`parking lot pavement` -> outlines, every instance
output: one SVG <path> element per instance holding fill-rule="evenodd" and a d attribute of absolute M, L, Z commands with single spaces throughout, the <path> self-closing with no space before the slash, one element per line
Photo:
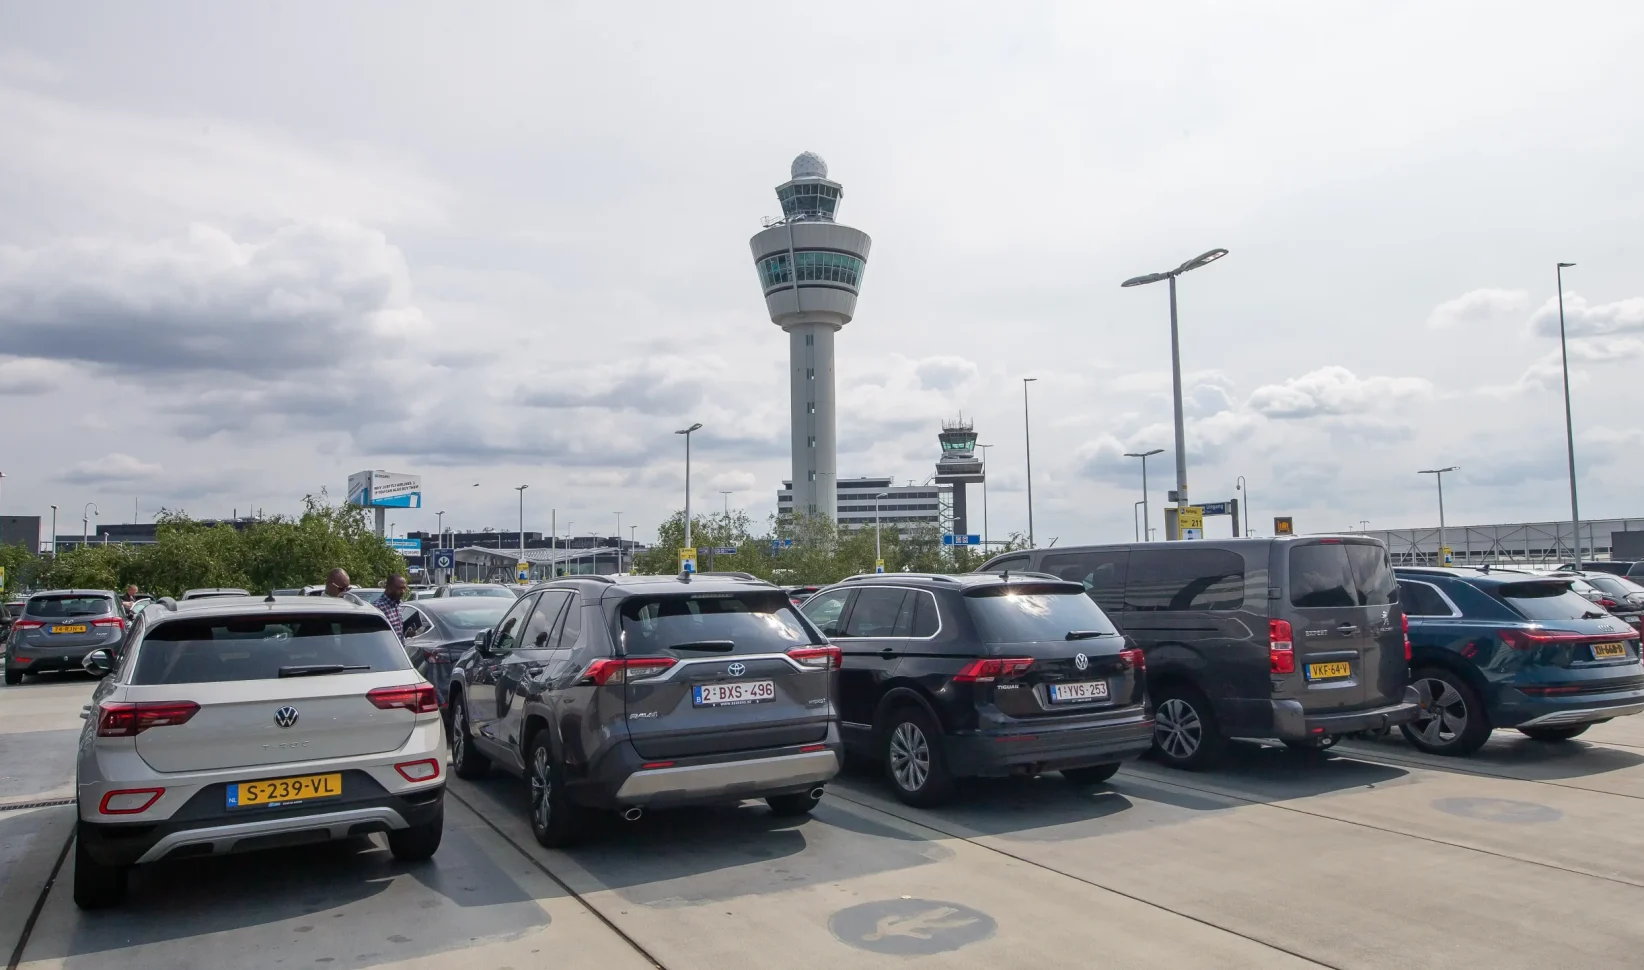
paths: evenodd
<path fill-rule="evenodd" d="M 523 819 L 521 783 L 507 776 L 451 784 L 445 843 L 431 865 L 400 865 L 374 840 L 164 865 L 135 875 L 128 904 L 111 912 L 81 914 L 68 898 L 73 859 L 63 862 L 48 894 L 41 893 L 69 841 L 72 807 L 0 810 L 0 959 L 10 953 L 30 913 L 41 904 L 19 964 L 28 968 L 315 967 L 662 967 L 668 970 L 906 966 L 911 956 L 944 968 L 1109 966 L 1395 968 L 1611 967 L 1636 964 L 1644 933 L 1634 915 L 1644 903 L 1644 838 L 1632 818 L 1644 785 L 1644 725 L 1631 720 L 1597 727 L 1578 742 L 1547 746 L 1501 731 L 1476 759 L 1429 759 L 1398 741 L 1348 744 L 1324 756 L 1242 743 L 1220 770 L 1187 774 L 1140 762 L 1104 785 L 1076 789 L 1055 776 L 974 783 L 944 809 L 914 810 L 895 801 L 872 773 L 847 773 L 808 821 L 774 818 L 758 803 L 604 821 L 590 843 L 565 853 L 537 847 Z M 72 772 L 72 747 L 47 737 L 78 717 L 90 682 L 10 688 L 0 695 L 0 776 L 35 779 L 18 788 L 48 790 Z M 47 753 L 50 770 L 15 763 Z"/>

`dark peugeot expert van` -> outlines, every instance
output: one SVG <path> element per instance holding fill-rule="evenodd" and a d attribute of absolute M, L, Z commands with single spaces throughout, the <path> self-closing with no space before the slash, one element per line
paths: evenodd
<path fill-rule="evenodd" d="M 1294 747 L 1326 747 L 1345 734 L 1400 725 L 1419 714 L 1416 698 L 1408 683 L 1408 645 L 1396 582 L 1383 543 L 1365 536 L 1301 536 L 1203 541 L 1153 542 L 1036 550 L 999 555 L 982 568 L 987 572 L 1029 571 L 1080 582 L 1112 621 L 1145 651 L 1148 689 L 1155 706 L 1154 754 L 1166 764 L 1193 770 L 1212 766 L 1230 738 L 1277 738 Z"/>

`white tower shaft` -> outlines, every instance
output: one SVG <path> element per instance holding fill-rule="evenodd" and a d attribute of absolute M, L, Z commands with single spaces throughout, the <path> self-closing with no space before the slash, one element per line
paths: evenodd
<path fill-rule="evenodd" d="M 827 323 L 801 323 L 789 328 L 790 350 L 792 471 L 796 511 L 826 514 L 831 519 L 837 519 L 837 467 L 834 345 L 835 327 Z"/>

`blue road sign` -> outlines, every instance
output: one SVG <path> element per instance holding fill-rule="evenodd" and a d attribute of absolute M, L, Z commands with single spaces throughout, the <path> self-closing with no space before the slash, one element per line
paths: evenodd
<path fill-rule="evenodd" d="M 729 546 L 727 547 L 716 547 L 706 550 L 717 555 L 736 555 L 738 550 L 736 546 Z"/>
<path fill-rule="evenodd" d="M 455 554 L 453 549 L 437 549 L 432 551 L 431 563 L 432 567 L 438 569 L 450 569 L 455 567 Z"/>
<path fill-rule="evenodd" d="M 964 535 L 952 534 L 944 534 L 942 540 L 944 545 L 960 546 L 981 545 L 981 536 L 978 534 Z"/>
<path fill-rule="evenodd" d="M 772 539 L 771 544 L 772 550 L 785 549 L 791 547 L 795 541 L 791 539 Z"/>
<path fill-rule="evenodd" d="M 1208 502 L 1199 504 L 1203 515 L 1227 515 L 1231 513 L 1231 506 L 1229 502 Z"/>

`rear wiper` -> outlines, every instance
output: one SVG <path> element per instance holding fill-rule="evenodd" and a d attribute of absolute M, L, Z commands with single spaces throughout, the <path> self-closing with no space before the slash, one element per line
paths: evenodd
<path fill-rule="evenodd" d="M 1079 630 L 1075 631 L 1069 631 L 1064 638 L 1069 641 L 1096 638 L 1107 635 L 1106 631 L 1084 630 Z"/>
<path fill-rule="evenodd" d="M 326 664 L 314 664 L 310 665 L 302 665 L 282 666 L 278 668 L 278 678 L 331 674 L 358 671 L 368 671 L 372 670 L 372 665 Z"/>
<path fill-rule="evenodd" d="M 1583 614 L 1581 618 L 1584 619 L 1595 619 L 1604 618 L 1607 614 L 1599 612 L 1588 611 Z"/>
<path fill-rule="evenodd" d="M 736 647 L 733 640 L 703 640 L 671 645 L 669 649 L 676 650 L 711 652 L 730 652 Z"/>

